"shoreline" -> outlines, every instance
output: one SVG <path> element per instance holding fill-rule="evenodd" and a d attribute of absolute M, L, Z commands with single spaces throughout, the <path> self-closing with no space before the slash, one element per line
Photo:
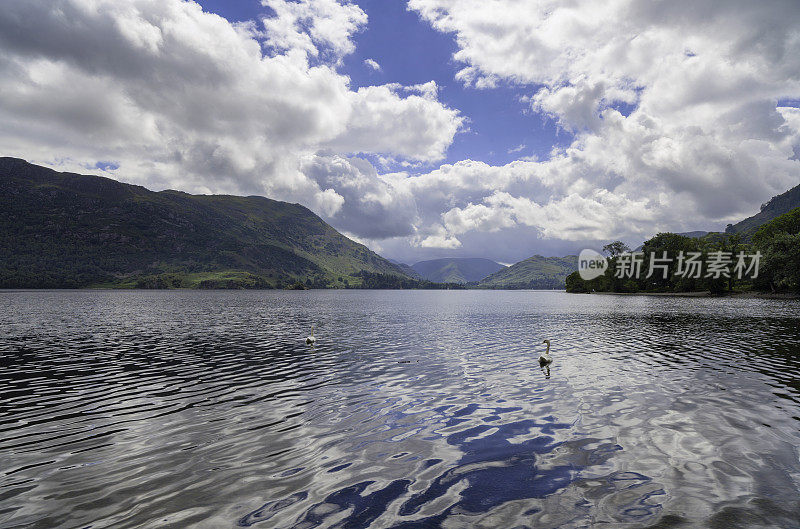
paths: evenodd
<path fill-rule="evenodd" d="M 786 300 L 796 300 L 800 299 L 800 294 L 788 293 L 747 292 L 732 292 L 716 295 L 706 291 L 698 292 L 638 292 L 634 293 L 620 292 L 597 292 L 575 293 L 579 294 L 607 295 L 616 296 L 644 296 L 667 297 L 706 298 L 714 298 L 763 299 Z"/>
<path fill-rule="evenodd" d="M 800 294 L 796 293 L 736 292 L 725 293 L 720 295 L 714 295 L 707 291 L 677 292 L 569 292 L 564 289 L 508 289 L 486 288 L 407 288 L 309 288 L 301 289 L 249 288 L 145 288 L 111 287 L 92 287 L 76 287 L 61 288 L 57 287 L 39 288 L 0 288 L 0 293 L 19 292 L 30 292 L 89 291 L 111 292 L 116 291 L 138 292 L 155 291 L 280 291 L 285 292 L 311 290 L 339 291 L 456 291 L 484 291 L 529 292 L 558 292 L 577 295 L 637 296 L 698 298 L 718 298 L 793 300 L 800 300 Z"/>

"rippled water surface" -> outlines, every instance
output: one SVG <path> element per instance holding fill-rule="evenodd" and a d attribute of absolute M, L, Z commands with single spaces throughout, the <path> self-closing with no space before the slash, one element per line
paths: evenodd
<path fill-rule="evenodd" d="M 169 292 L 74 291 L 70 292 L 0 292 L 0 528 L 112 527 L 453 528 L 481 527 L 800 527 L 800 303 L 792 301 L 595 296 L 547 292 L 431 291 Z M 536 363 L 543 338 L 552 340 L 554 361 L 548 376 Z M 303 343 L 314 322 L 317 346 Z"/>

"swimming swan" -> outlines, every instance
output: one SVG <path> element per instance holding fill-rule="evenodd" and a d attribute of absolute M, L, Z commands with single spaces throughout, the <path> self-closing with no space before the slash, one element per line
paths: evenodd
<path fill-rule="evenodd" d="M 546 339 L 542 343 L 547 343 L 547 348 L 545 353 L 540 355 L 539 360 L 540 367 L 548 366 L 552 363 L 552 359 L 549 352 L 550 350 L 550 341 Z"/>
<path fill-rule="evenodd" d="M 312 323 L 311 330 L 311 335 L 306 338 L 306 343 L 310 345 L 315 343 L 316 339 L 314 336 L 314 327 Z"/>

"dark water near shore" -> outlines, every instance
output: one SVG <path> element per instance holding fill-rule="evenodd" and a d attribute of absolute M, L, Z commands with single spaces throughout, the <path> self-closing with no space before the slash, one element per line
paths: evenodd
<path fill-rule="evenodd" d="M 430 291 L 181 292 L 76 291 L 72 292 L 0 292 L 0 528 L 251 527 L 311 528 L 622 527 L 800 527 L 800 303 L 793 301 L 592 296 L 545 292 Z M 552 340 L 554 362 L 548 379 L 536 362 L 543 338 Z M 317 346 L 309 347 L 302 341 L 316 322 Z"/>

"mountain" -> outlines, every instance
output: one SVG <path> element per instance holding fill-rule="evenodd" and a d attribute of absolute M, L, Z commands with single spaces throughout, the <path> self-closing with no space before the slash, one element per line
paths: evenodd
<path fill-rule="evenodd" d="M 760 226 L 800 206 L 800 185 L 799 185 L 782 194 L 775 196 L 766 203 L 762 205 L 758 213 L 726 228 L 725 232 L 730 234 L 739 233 L 746 239 L 750 238 Z"/>
<path fill-rule="evenodd" d="M 488 259 L 474 258 L 445 258 L 418 262 L 410 267 L 423 278 L 433 282 L 448 283 L 463 283 L 476 282 L 506 267 Z"/>
<path fill-rule="evenodd" d="M 766 203 L 762 204 L 759 212 L 735 224 L 729 224 L 726 228 L 724 233 L 699 231 L 680 233 L 678 235 L 718 242 L 726 239 L 728 235 L 740 234 L 744 241 L 749 241 L 755 233 L 759 227 L 776 218 L 795 209 L 800 206 L 800 184 L 786 192 L 772 198 Z M 640 251 L 644 245 L 640 245 L 634 251 Z"/>
<path fill-rule="evenodd" d="M 545 257 L 536 255 L 495 273 L 484 279 L 479 283 L 478 287 L 498 289 L 565 289 L 565 279 L 571 273 L 577 271 L 578 265 L 578 256 L 554 257 Z"/>
<path fill-rule="evenodd" d="M 417 279 L 423 279 L 410 265 L 397 261 L 393 259 L 387 259 L 392 263 L 399 267 L 405 274 L 412 278 Z"/>
<path fill-rule="evenodd" d="M 409 279 L 399 267 L 339 233 L 307 208 L 258 196 L 194 195 L 172 190 L 156 192 L 103 177 L 61 173 L 14 158 L 0 158 L 0 288 L 52 288 L 102 286 L 160 288 L 171 287 L 230 288 L 253 287 L 259 288 L 284 287 L 300 281 L 309 286 L 326 287 L 359 286 L 368 275 L 372 280 L 393 276 Z"/>

